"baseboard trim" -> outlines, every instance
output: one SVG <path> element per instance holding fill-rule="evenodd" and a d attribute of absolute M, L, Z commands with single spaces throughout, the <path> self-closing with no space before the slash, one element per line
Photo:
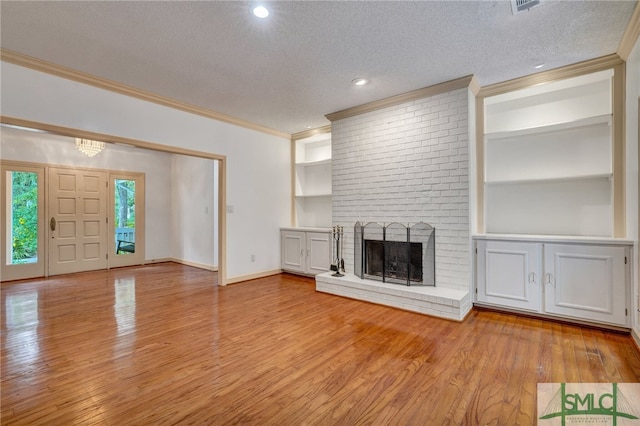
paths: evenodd
<path fill-rule="evenodd" d="M 282 269 L 276 269 L 272 270 L 269 270 L 256 273 L 236 276 L 232 277 L 228 277 L 226 284 L 233 284 L 260 278 L 262 278 L 282 273 Z"/>
<path fill-rule="evenodd" d="M 190 261 L 182 259 L 175 258 L 171 258 L 170 261 L 180 264 L 210 271 L 215 272 L 219 271 L 218 270 L 218 266 L 211 265 L 195 262 Z"/>
<path fill-rule="evenodd" d="M 174 262 L 176 261 L 172 258 L 158 258 L 156 259 L 146 259 L 143 264 L 143 265 L 159 263 Z"/>
<path fill-rule="evenodd" d="M 639 353 L 640 351 L 640 336 L 639 332 L 635 329 L 632 329 L 631 332 L 631 336 L 634 343 Z"/>
<path fill-rule="evenodd" d="M 621 326 L 610 324 L 594 322 L 575 318 L 558 316 L 550 314 L 526 311 L 514 308 L 508 308 L 489 304 L 474 302 L 473 307 L 478 310 L 493 311 L 512 314 L 520 316 L 560 323 L 588 327 L 596 329 L 611 331 L 625 334 L 629 334 L 632 330 L 628 327 Z"/>

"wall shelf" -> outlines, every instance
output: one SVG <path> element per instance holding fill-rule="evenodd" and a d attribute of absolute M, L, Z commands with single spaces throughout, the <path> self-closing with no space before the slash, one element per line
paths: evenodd
<path fill-rule="evenodd" d="M 298 162 L 296 163 L 296 167 L 307 167 L 320 166 L 324 165 L 331 164 L 331 158 L 326 158 L 328 159 L 316 160 L 317 161 Z"/>
<path fill-rule="evenodd" d="M 514 130 L 493 132 L 494 133 L 486 133 L 484 138 L 488 141 L 507 138 L 517 138 L 530 135 L 539 135 L 547 133 L 555 133 L 578 128 L 602 125 L 611 126 L 612 120 L 612 114 L 606 114 L 597 116 L 584 118 L 571 121 L 567 121 L 554 123 L 535 127 L 531 127 Z"/>
<path fill-rule="evenodd" d="M 489 134 L 530 129 L 542 129 L 546 127 L 564 123 L 577 123 L 585 119 L 589 119 L 613 113 L 612 93 L 614 70 L 610 69 L 585 75 L 554 81 L 535 87 L 522 89 L 486 98 L 484 104 L 485 114 L 484 133 Z"/>
<path fill-rule="evenodd" d="M 296 194 L 295 197 L 298 198 L 312 198 L 329 197 L 329 198 L 333 195 L 330 193 L 319 193 L 317 194 Z"/>
<path fill-rule="evenodd" d="M 507 180 L 486 181 L 485 185 L 513 185 L 533 183 L 557 183 L 577 181 L 590 180 L 596 179 L 599 180 L 611 180 L 612 176 L 612 173 L 602 173 L 596 174 L 589 174 L 569 176 L 563 176 L 543 178 L 519 179 Z"/>

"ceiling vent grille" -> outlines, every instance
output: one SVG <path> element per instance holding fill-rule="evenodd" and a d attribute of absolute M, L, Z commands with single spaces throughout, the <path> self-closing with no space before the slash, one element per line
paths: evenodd
<path fill-rule="evenodd" d="M 513 15 L 515 15 L 527 11 L 533 7 L 540 4 L 541 0 L 511 0 L 512 11 Z"/>

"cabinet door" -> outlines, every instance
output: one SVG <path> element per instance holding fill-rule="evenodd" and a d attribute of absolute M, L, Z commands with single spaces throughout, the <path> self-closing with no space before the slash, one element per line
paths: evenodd
<path fill-rule="evenodd" d="M 331 262 L 331 233 L 321 233 L 309 232 L 307 235 L 307 272 L 315 275 L 329 270 Z"/>
<path fill-rule="evenodd" d="M 545 244 L 544 254 L 545 312 L 619 325 L 627 325 L 626 309 L 626 280 L 625 247 L 588 246 L 553 244 Z"/>
<path fill-rule="evenodd" d="M 305 273 L 305 232 L 285 231 L 281 231 L 282 269 L 291 271 Z"/>
<path fill-rule="evenodd" d="M 538 311 L 540 307 L 540 244 L 533 243 L 496 241 L 477 241 L 478 252 L 477 263 L 477 301 L 514 308 Z"/>

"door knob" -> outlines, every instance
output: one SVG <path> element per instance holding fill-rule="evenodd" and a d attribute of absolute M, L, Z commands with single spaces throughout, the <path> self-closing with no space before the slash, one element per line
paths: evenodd
<path fill-rule="evenodd" d="M 56 227 L 56 221 L 54 217 L 51 217 L 50 222 L 50 227 L 51 231 L 55 231 Z"/>

